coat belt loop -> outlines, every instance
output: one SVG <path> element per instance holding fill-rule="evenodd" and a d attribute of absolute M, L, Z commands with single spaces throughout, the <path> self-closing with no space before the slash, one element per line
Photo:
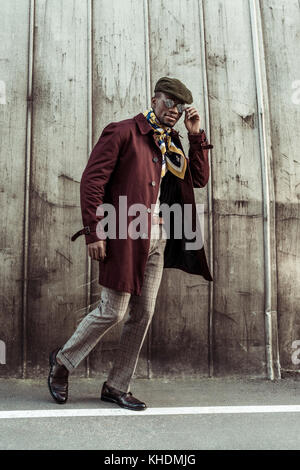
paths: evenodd
<path fill-rule="evenodd" d="M 71 241 L 75 241 L 78 237 L 84 234 L 87 235 L 91 233 L 90 228 L 91 227 L 87 226 L 77 232 L 71 237 Z"/>

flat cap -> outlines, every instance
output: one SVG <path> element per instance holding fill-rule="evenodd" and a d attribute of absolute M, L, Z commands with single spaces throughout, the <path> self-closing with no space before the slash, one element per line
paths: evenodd
<path fill-rule="evenodd" d="M 171 95 L 175 97 L 179 100 L 184 103 L 191 104 L 193 101 L 193 97 L 191 91 L 179 80 L 174 78 L 166 77 L 161 77 L 157 82 L 155 86 L 154 92 L 163 92 Z"/>

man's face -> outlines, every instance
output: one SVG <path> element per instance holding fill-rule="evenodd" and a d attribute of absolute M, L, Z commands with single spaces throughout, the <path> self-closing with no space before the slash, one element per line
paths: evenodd
<path fill-rule="evenodd" d="M 151 104 L 156 116 L 160 123 L 164 125 L 169 127 L 173 127 L 177 123 L 180 118 L 182 114 L 178 112 L 176 105 L 184 102 L 177 100 L 174 96 L 161 92 L 158 97 L 152 97 Z M 165 104 L 165 99 L 170 99 L 174 101 L 175 105 L 171 108 L 167 108 Z"/>

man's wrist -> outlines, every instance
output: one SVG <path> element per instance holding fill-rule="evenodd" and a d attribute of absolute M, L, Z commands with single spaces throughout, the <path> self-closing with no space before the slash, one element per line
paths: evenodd
<path fill-rule="evenodd" d="M 198 135 L 203 133 L 204 131 L 204 129 L 200 129 L 198 132 L 194 132 L 193 133 L 191 132 L 187 132 L 191 135 Z"/>

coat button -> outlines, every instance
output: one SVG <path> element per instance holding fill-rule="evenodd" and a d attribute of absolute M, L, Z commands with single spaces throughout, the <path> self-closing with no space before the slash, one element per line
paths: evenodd
<path fill-rule="evenodd" d="M 156 186 L 156 182 L 154 181 L 151 182 L 151 183 L 154 188 Z"/>
<path fill-rule="evenodd" d="M 153 162 L 157 163 L 156 162 L 158 161 L 158 157 L 153 157 Z"/>
<path fill-rule="evenodd" d="M 147 208 L 147 212 L 150 213 L 151 213 L 151 209 L 149 208 Z"/>

